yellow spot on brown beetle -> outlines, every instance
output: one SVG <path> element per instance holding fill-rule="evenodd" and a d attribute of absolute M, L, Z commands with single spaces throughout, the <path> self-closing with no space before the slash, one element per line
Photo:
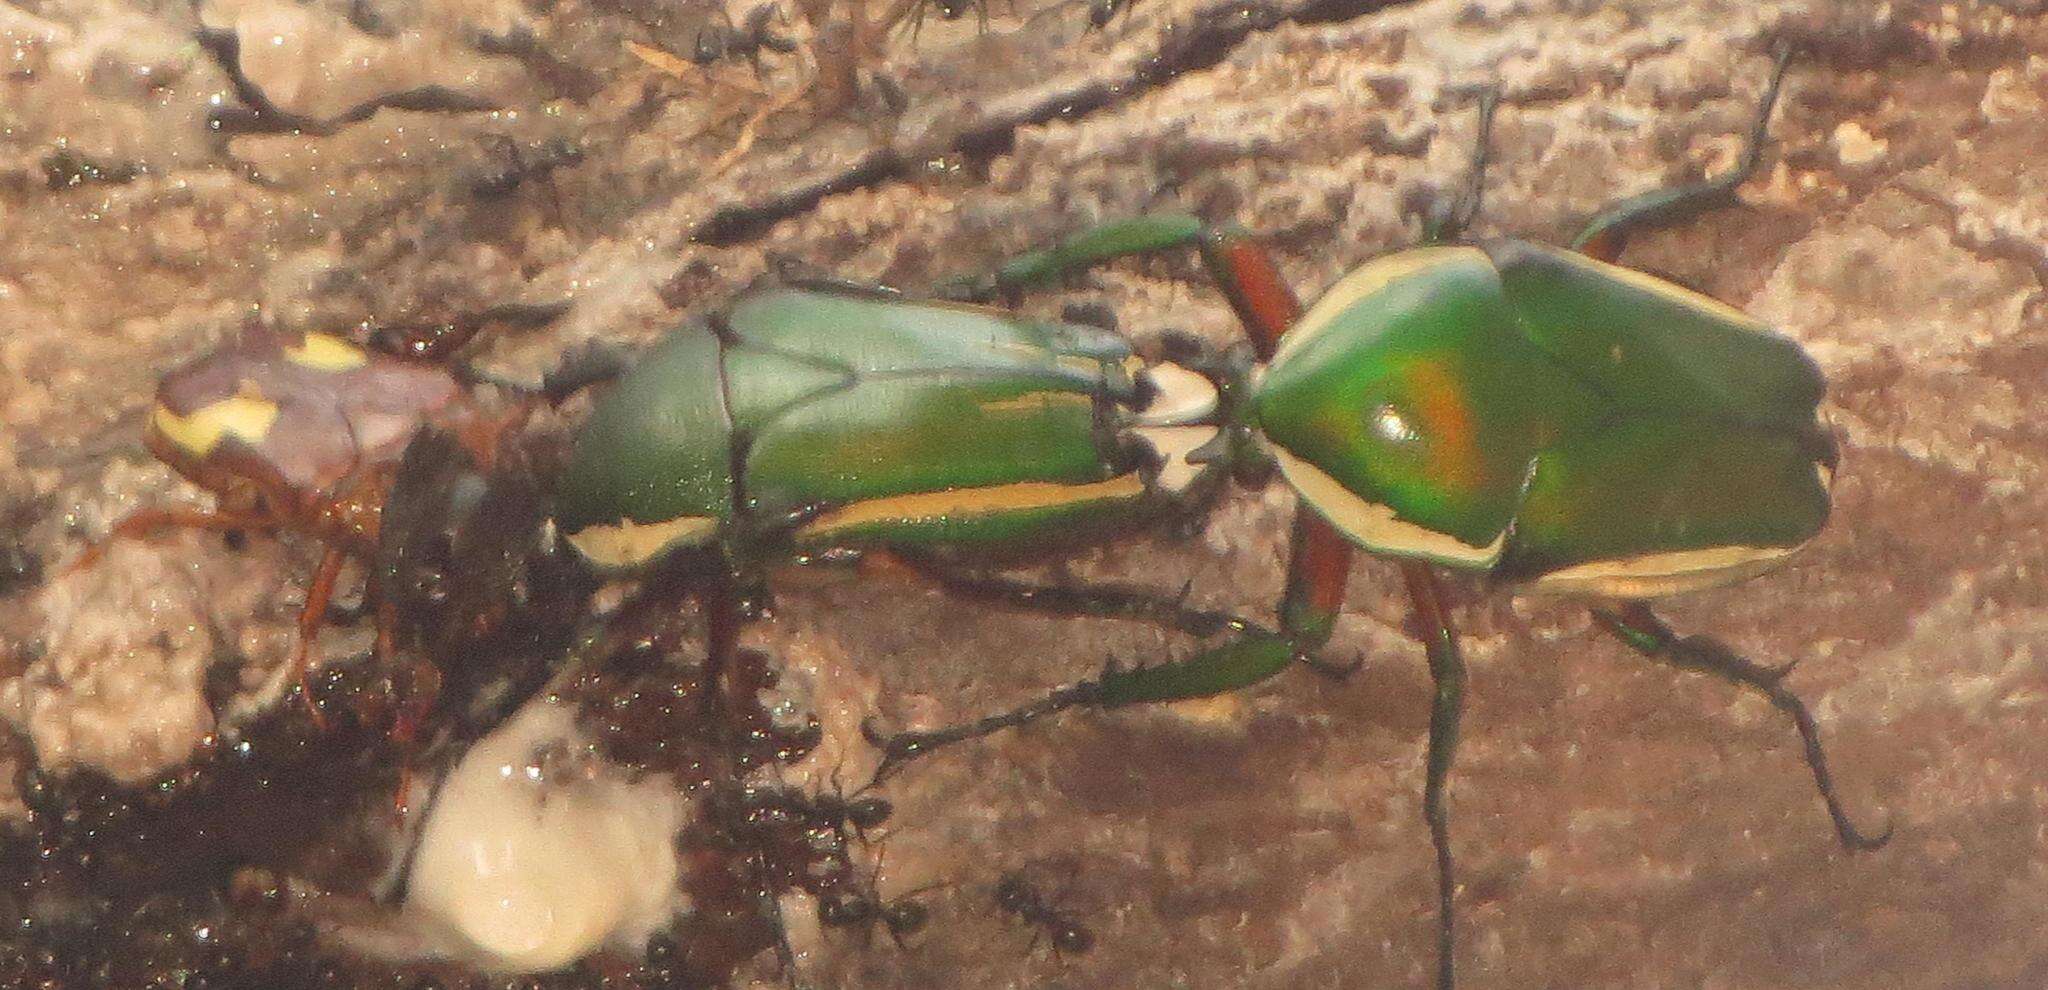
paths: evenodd
<path fill-rule="evenodd" d="M 326 334 L 306 333 L 298 345 L 285 347 L 283 352 L 287 360 L 298 365 L 316 370 L 334 372 L 350 370 L 365 365 L 369 356 L 360 348 L 341 338 Z"/>
<path fill-rule="evenodd" d="M 204 458 L 228 435 L 251 445 L 261 443 L 279 415 L 277 404 L 259 397 L 239 394 L 203 407 L 188 415 L 180 415 L 160 404 L 152 411 L 151 424 L 155 431 L 179 449 L 196 458 Z"/>

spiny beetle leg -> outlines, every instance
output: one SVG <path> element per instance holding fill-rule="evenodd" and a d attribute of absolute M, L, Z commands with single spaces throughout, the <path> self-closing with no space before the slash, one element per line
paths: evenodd
<path fill-rule="evenodd" d="M 1845 811 L 1834 787 L 1816 722 L 1803 701 L 1781 682 L 1789 667 L 1769 667 L 1752 662 L 1711 637 L 1678 635 L 1642 602 L 1631 602 L 1616 609 L 1595 609 L 1592 614 L 1600 624 L 1629 647 L 1650 658 L 1685 670 L 1707 673 L 1738 686 L 1757 691 L 1793 720 L 1804 746 L 1804 756 L 1843 847 L 1864 852 L 1883 846 L 1894 832 L 1890 822 L 1876 835 L 1860 831 Z"/>
<path fill-rule="evenodd" d="M 949 594 L 1014 610 L 1044 613 L 1060 617 L 1108 618 L 1142 622 L 1195 636 L 1208 636 L 1249 625 L 1246 619 L 1225 611 L 1196 608 L 1185 604 L 1186 590 L 1176 596 L 1163 596 L 1147 590 L 1119 584 L 1099 584 L 1080 587 L 1039 584 L 1000 576 L 968 573 L 926 556 L 900 553 L 893 555 L 919 576 L 930 581 Z"/>
<path fill-rule="evenodd" d="M 871 718 L 862 722 L 862 732 L 868 742 L 883 753 L 883 759 L 873 775 L 873 782 L 882 782 L 909 762 L 950 744 L 982 737 L 1004 729 L 1021 726 L 1078 705 L 1105 705 L 1102 680 L 1090 680 L 1059 688 L 1044 697 L 1009 711 L 940 729 L 887 734 L 880 731 Z"/>
<path fill-rule="evenodd" d="M 1437 988 L 1447 990 L 1454 986 L 1455 879 L 1449 840 L 1446 782 L 1456 756 L 1467 673 L 1436 574 L 1427 563 L 1406 560 L 1400 565 L 1425 647 L 1434 688 L 1427 752 L 1423 809 L 1435 851 L 1438 888 Z"/>
<path fill-rule="evenodd" d="M 1631 234 L 1678 224 L 1711 210 L 1736 205 L 1735 192 L 1758 169 L 1768 137 L 1768 126 L 1792 53 L 1788 44 L 1778 47 L 1773 73 L 1761 99 L 1742 158 L 1729 172 L 1696 183 L 1651 191 L 1624 199 L 1600 211 L 1570 244 L 1574 250 L 1603 261 L 1615 262 Z"/>

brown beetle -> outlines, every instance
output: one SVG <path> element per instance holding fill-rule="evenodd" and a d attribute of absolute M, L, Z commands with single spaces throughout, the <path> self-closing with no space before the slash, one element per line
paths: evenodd
<path fill-rule="evenodd" d="M 534 406 L 531 398 L 496 408 L 480 400 L 461 378 L 443 364 L 390 356 L 327 333 L 276 334 L 251 328 L 226 345 L 168 372 L 159 382 L 145 440 L 152 453 L 186 478 L 218 496 L 218 507 L 211 511 L 140 509 L 116 523 L 106 542 L 177 528 L 308 534 L 325 546 L 301 610 L 291 662 L 304 690 L 311 647 L 347 560 L 368 560 L 375 554 L 385 498 L 407 442 L 422 426 L 436 425 L 454 434 L 480 465 L 489 466 L 500 435 L 517 426 Z M 375 601 L 378 656 L 391 657 L 394 616 L 390 606 Z M 107 544 L 102 542 L 79 557 L 72 569 L 93 566 Z M 431 671 L 420 672 L 430 680 L 421 690 L 431 698 Z"/>

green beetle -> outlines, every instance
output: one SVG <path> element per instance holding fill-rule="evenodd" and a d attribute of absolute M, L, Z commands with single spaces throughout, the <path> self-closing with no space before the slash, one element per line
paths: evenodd
<path fill-rule="evenodd" d="M 1434 684 L 1424 808 L 1438 857 L 1438 986 L 1452 986 L 1453 886 L 1444 785 L 1455 754 L 1466 674 L 1436 568 L 1481 574 L 1521 590 L 1593 598 L 1595 619 L 1639 653 L 1760 691 L 1796 722 L 1818 789 L 1844 846 L 1873 849 L 1890 836 L 1859 831 L 1836 798 L 1812 717 L 1780 677 L 1708 638 L 1675 634 L 1645 600 L 1747 579 L 1782 563 L 1823 529 L 1837 451 L 1818 413 L 1826 381 L 1797 344 L 1712 298 L 1612 263 L 1627 234 L 1727 204 L 1758 163 L 1786 59 L 1780 56 L 1738 169 L 1709 181 L 1634 197 L 1599 215 L 1568 251 L 1517 241 L 1452 244 L 1479 208 L 1492 99 L 1482 104 L 1481 138 L 1461 210 L 1431 223 L 1431 245 L 1381 257 L 1343 278 L 1304 310 L 1269 257 L 1243 236 L 1176 215 L 1109 223 L 959 287 L 966 297 L 1006 296 L 1116 257 L 1197 247 L 1249 335 L 1256 361 L 1207 360 L 1199 377 L 1178 366 L 1140 363 L 1114 334 L 941 303 L 803 287 L 750 292 L 727 314 L 673 336 L 617 384 L 585 427 L 562 485 L 561 530 L 595 562 L 612 568 L 686 559 L 709 617 L 713 657 L 730 649 L 738 619 L 731 579 L 780 556 L 876 546 L 903 551 L 1031 549 L 1206 506 L 1225 480 L 1275 466 L 1300 497 L 1287 584 L 1273 629 L 1123 592 L 1083 593 L 926 569 L 952 589 L 1024 608 L 1123 615 L 1199 632 L 1236 631 L 1227 641 L 1175 662 L 1110 670 L 1013 710 L 954 727 L 869 736 L 884 751 L 883 777 L 931 750 L 1078 706 L 1110 707 L 1199 697 L 1247 687 L 1314 655 L 1331 637 L 1354 547 L 1398 563 L 1417 614 Z"/>
<path fill-rule="evenodd" d="M 1205 378 L 1175 368 L 1143 368 L 1121 336 L 1087 326 L 1023 320 L 982 306 L 904 300 L 884 292 L 821 284 L 773 285 L 745 294 L 729 311 L 670 335 L 618 382 L 584 426 L 562 483 L 558 522 L 567 539 L 601 568 L 637 568 L 677 551 L 719 548 L 740 562 L 858 547 L 1039 547 L 1057 535 L 1071 540 L 1155 515 L 1216 472 L 1187 466 L 1184 452 L 1218 430 L 1177 424 L 1210 414 L 1217 395 Z"/>

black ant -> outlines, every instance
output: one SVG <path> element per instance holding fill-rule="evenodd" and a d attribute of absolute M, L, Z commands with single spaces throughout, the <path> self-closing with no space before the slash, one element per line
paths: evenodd
<path fill-rule="evenodd" d="M 1000 878 L 995 889 L 994 898 L 998 908 L 1035 928 L 1030 948 L 1035 949 L 1041 936 L 1048 939 L 1056 957 L 1087 954 L 1094 946 L 1094 935 L 1086 926 L 1055 904 L 1057 897 L 1047 898 L 1020 872 L 1010 872 Z"/>
<path fill-rule="evenodd" d="M 875 926 L 881 925 L 900 949 L 907 948 L 906 939 L 920 931 L 930 922 L 930 911 L 914 898 L 939 887 L 935 884 L 924 886 L 892 899 L 882 899 L 878 892 L 879 878 L 886 849 L 877 854 L 875 865 L 866 878 L 865 888 L 848 895 L 820 898 L 816 912 L 822 926 L 859 930 L 864 942 L 871 937 Z"/>
<path fill-rule="evenodd" d="M 690 59 L 698 65 L 707 65 L 729 58 L 744 58 L 751 64 L 757 76 L 761 70 L 760 55 L 763 49 L 783 54 L 794 54 L 799 47 L 796 41 L 773 31 L 770 23 L 782 19 L 781 7 L 775 3 L 766 3 L 756 7 L 747 14 L 741 26 L 712 26 L 699 32 Z"/>
<path fill-rule="evenodd" d="M 830 927 L 854 929 L 870 934 L 876 923 L 883 925 L 900 949 L 906 947 L 906 939 L 924 928 L 929 922 L 929 911 L 925 906 L 911 899 L 917 892 L 890 900 L 883 900 L 871 892 L 819 901 L 817 911 L 820 924 Z"/>

